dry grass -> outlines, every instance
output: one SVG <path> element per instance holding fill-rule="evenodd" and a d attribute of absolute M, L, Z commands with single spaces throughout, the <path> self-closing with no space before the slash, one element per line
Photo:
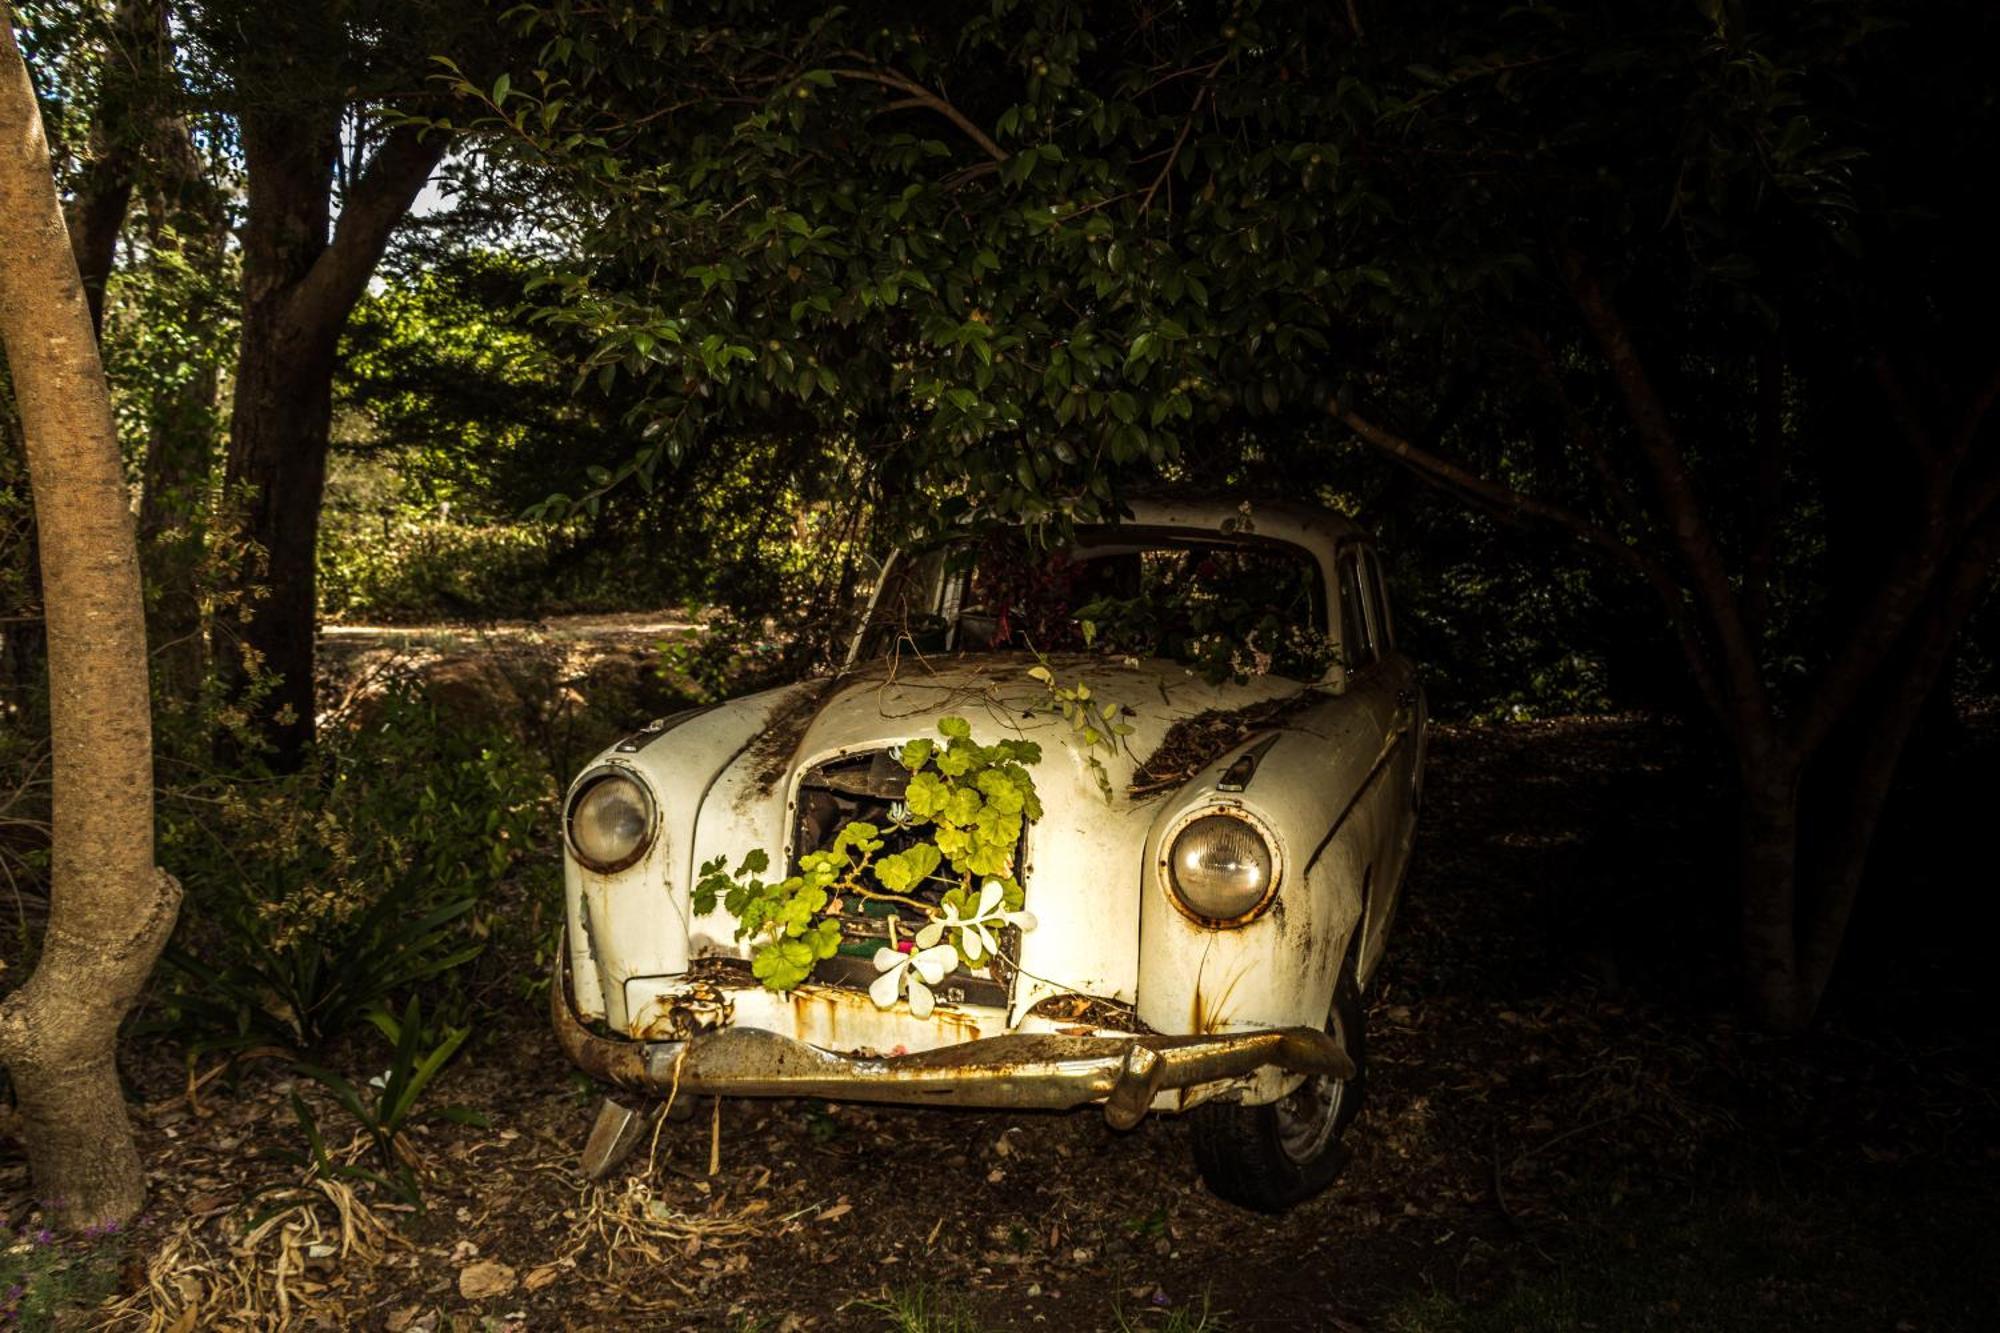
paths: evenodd
<path fill-rule="evenodd" d="M 144 1286 L 100 1311 L 104 1327 L 159 1333 L 189 1333 L 196 1329 L 257 1331 L 291 1329 L 303 1318 L 321 1314 L 338 1318 L 340 1302 L 325 1299 L 330 1288 L 323 1276 L 333 1269 L 372 1269 L 401 1237 L 343 1182 L 315 1178 L 305 1187 L 260 1201 L 266 1210 L 244 1219 L 233 1214 L 213 1229 L 201 1218 L 185 1218 L 168 1232 L 145 1265 Z"/>

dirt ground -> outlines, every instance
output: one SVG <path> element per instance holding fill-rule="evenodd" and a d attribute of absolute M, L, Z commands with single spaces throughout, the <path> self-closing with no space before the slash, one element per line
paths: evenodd
<path fill-rule="evenodd" d="M 1966 886 L 1943 867 L 1912 865 L 1895 911 L 1871 918 L 1822 1029 L 1796 1042 L 1761 1038 L 1731 1017 L 1727 979 L 1726 815 L 1674 730 L 1632 718 L 1438 730 L 1423 830 L 1390 954 L 1369 1005 L 1370 1105 L 1351 1135 L 1352 1161 L 1328 1194 L 1280 1219 L 1245 1214 L 1208 1196 L 1192 1168 L 1186 1126 L 1164 1117 L 1116 1134 L 1095 1114 L 997 1115 L 792 1102 L 704 1102 L 665 1122 L 624 1175 L 590 1188 L 574 1172 L 595 1096 L 558 1057 L 533 996 L 502 1004 L 435 1095 L 479 1111 L 485 1127 L 438 1122 L 415 1136 L 430 1179 L 422 1214 L 305 1181 L 284 1064 L 253 1060 L 192 1090 L 179 1051 L 133 1042 L 127 1062 L 154 1199 L 136 1227 L 103 1243 L 118 1262 L 104 1303 L 80 1322 L 121 1328 L 648 1329 L 1442 1329 L 1809 1328 L 1925 1330 L 2000 1326 L 2000 1155 L 1989 985 L 1944 941 L 1897 922 Z M 33 1215 L 23 1161 L 0 1145 L 0 1213 L 16 1228 Z"/>

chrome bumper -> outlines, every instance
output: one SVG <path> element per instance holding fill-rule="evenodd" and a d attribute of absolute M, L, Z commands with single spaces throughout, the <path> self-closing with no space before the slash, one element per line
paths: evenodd
<path fill-rule="evenodd" d="M 1142 1120 L 1158 1092 L 1236 1078 L 1270 1065 L 1298 1074 L 1352 1078 L 1354 1064 L 1333 1036 L 1310 1028 L 1294 1027 L 1208 1035 L 1071 1036 L 1051 1034 L 1010 1034 L 964 1042 L 925 1052 L 884 1057 L 838 1054 L 761 1029 L 734 1026 L 671 1042 L 602 1037 L 590 1031 L 573 1011 L 560 952 L 551 993 L 551 1018 L 560 1047 L 583 1072 L 628 1090 L 655 1096 L 679 1093 L 808 1098 L 901 1104 L 1023 1109 L 1064 1109 L 1101 1102 L 1113 1128 L 1128 1129 Z"/>

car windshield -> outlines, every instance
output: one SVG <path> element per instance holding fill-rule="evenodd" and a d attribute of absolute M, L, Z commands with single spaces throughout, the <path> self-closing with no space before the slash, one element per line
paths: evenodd
<path fill-rule="evenodd" d="M 1322 677 L 1334 659 L 1325 616 L 1327 600 L 1319 566 L 1309 551 L 1289 543 L 1256 536 L 1130 526 L 1082 528 L 1066 545 L 1036 545 L 1018 530 L 1004 530 L 978 540 L 901 554 L 890 564 L 858 653 L 865 658 L 912 652 L 930 655 L 1019 651 L 1099 653 L 1115 657 L 1166 658 L 1188 665 L 1211 679 L 1273 674 L 1308 680 Z"/>

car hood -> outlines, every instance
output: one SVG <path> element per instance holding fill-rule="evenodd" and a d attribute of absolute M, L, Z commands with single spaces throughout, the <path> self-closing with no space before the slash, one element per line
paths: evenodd
<path fill-rule="evenodd" d="M 796 736 L 782 766 L 768 745 L 754 776 L 780 778 L 782 787 L 801 769 L 841 753 L 882 747 L 920 736 L 935 736 L 938 718 L 964 716 L 976 740 L 988 743 L 1011 736 L 1031 740 L 1043 747 L 1043 762 L 1030 768 L 1047 811 L 1080 799 L 1100 812 L 1106 804 L 1090 762 L 1094 757 L 1120 803 L 1137 767 L 1157 750 L 1175 723 L 1210 711 L 1229 711 L 1296 695 L 1307 687 L 1294 680 L 1265 676 L 1240 683 L 1211 683 L 1170 661 L 1063 655 L 1041 658 L 1060 688 L 1088 687 L 1093 705 L 1116 705 L 1118 719 L 1133 730 L 1114 744 L 1086 745 L 1079 729 L 1063 717 L 1048 685 L 1028 674 L 1039 660 L 1028 654 L 987 654 L 943 661 L 870 664 L 837 679 L 814 701 L 810 713 L 795 721 Z"/>
<path fill-rule="evenodd" d="M 1062 655 L 1042 658 L 1061 688 L 1087 684 L 1093 702 L 1116 705 L 1131 731 L 1116 747 L 1088 745 L 1053 705 L 1049 687 L 1027 673 L 1039 660 L 1023 653 L 872 663 L 835 678 L 735 702 L 702 720 L 720 726 L 723 713 L 739 710 L 746 743 L 714 777 L 700 801 L 684 875 L 715 856 L 734 864 L 749 848 L 766 848 L 777 863 L 790 853 L 789 804 L 801 772 L 830 759 L 935 735 L 938 718 L 963 716 L 981 743 L 1019 736 L 1041 744 L 1043 760 L 1030 768 L 1044 812 L 1029 831 L 1022 878 L 1040 925 L 1023 940 L 1022 972 L 1045 980 L 1048 993 L 1067 990 L 1130 1001 L 1136 985 L 1140 905 L 1147 834 L 1165 807 L 1167 793 L 1127 795 L 1135 770 L 1158 749 L 1175 723 L 1212 710 L 1229 711 L 1299 695 L 1308 688 L 1297 681 L 1269 676 L 1238 683 L 1211 684 L 1173 662 Z M 692 953 L 738 951 L 732 921 L 719 912 L 693 921 Z M 1022 1008 L 1045 990 L 1040 983 L 1016 997 Z M 1090 761 L 1100 762 L 1112 796 L 1107 798 Z M 667 764 L 672 738 L 653 750 Z"/>

